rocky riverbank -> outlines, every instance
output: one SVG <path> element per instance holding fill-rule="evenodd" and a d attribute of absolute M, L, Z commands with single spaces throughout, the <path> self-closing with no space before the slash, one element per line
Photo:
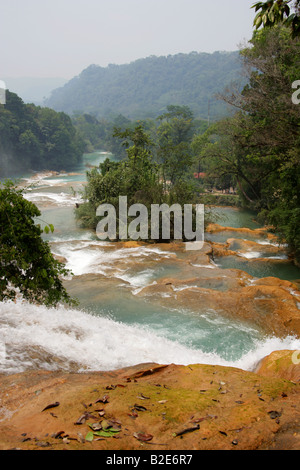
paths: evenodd
<path fill-rule="evenodd" d="M 300 388 L 300 369 L 297 351 L 278 351 L 263 360 L 255 372 L 246 372 L 239 369 L 200 364 L 186 366 L 174 365 L 143 364 L 115 371 L 80 374 L 67 374 L 58 372 L 34 371 L 0 377 L 1 390 L 0 439 L 0 449 L 45 450 L 250 450 L 267 449 L 300 450 L 300 412 L 299 408 Z"/>
<path fill-rule="evenodd" d="M 275 351 L 250 370 L 207 364 L 184 365 L 149 363 L 103 372 L 78 372 L 82 366 L 79 358 L 64 371 L 61 357 L 54 357 L 40 346 L 34 345 L 26 350 L 25 360 L 29 358 L 32 365 L 23 373 L 0 375 L 0 449 L 51 450 L 211 450 L 300 449 L 299 407 L 300 379 L 300 351 L 288 350 Z M 273 263 L 288 263 L 282 246 L 278 246 L 275 238 L 264 229 L 237 229 L 210 225 L 207 232 L 211 237 L 200 251 L 186 251 L 182 243 L 160 244 L 148 250 L 151 245 L 133 242 L 102 244 L 88 240 L 89 253 L 95 270 L 88 269 L 65 281 L 69 294 L 100 304 L 111 299 L 112 294 L 123 288 L 122 293 L 129 302 L 132 298 L 149 301 L 152 307 L 161 306 L 170 310 L 186 307 L 194 312 L 218 312 L 219 317 L 258 329 L 262 334 L 284 338 L 290 335 L 300 338 L 300 296 L 298 280 L 284 280 L 274 276 L 253 276 L 241 269 L 223 268 L 218 260 L 232 258 L 271 267 Z M 132 281 L 154 269 L 163 271 L 154 281 L 138 284 Z M 33 366 L 40 363 L 42 357 L 43 363 L 57 363 L 57 371 L 43 370 Z M 76 241 L 71 243 L 65 259 L 80 252 Z M 84 330 L 70 326 L 70 334 L 81 340 Z M 51 242 L 53 250 L 58 257 L 64 241 Z M 96 350 L 104 356 L 110 353 L 99 342 Z M 57 332 L 66 333 L 67 326 L 60 327 L 58 322 Z M 19 353 L 16 345 L 12 352 L 15 359 Z M 98 260 L 102 269 L 96 269 Z M 217 239 L 221 233 L 225 240 Z"/>
<path fill-rule="evenodd" d="M 274 255 L 275 259 L 265 257 L 250 259 L 250 262 L 263 266 L 279 262 L 277 256 L 283 256 L 283 248 L 274 244 L 262 244 L 229 238 L 226 243 L 206 242 L 201 251 L 186 251 L 183 243 L 159 244 L 154 246 L 162 252 L 169 252 L 168 258 L 164 259 L 165 271 L 174 274 L 169 276 L 161 276 L 155 281 L 143 287 L 133 288 L 134 296 L 148 300 L 154 305 L 170 309 L 187 308 L 193 311 L 215 311 L 222 317 L 255 327 L 264 334 L 283 338 L 290 335 L 300 338 L 300 295 L 298 282 L 280 279 L 274 276 L 262 277 L 254 277 L 240 269 L 224 269 L 214 262 L 219 256 L 224 258 L 232 256 L 236 259 L 246 259 L 244 255 L 249 253 L 249 243 L 252 251 L 254 246 Z M 90 297 L 94 295 L 97 284 L 102 292 L 104 283 L 107 284 L 107 292 L 111 289 L 117 289 L 120 282 L 119 273 L 123 271 L 132 273 L 145 271 L 160 263 L 149 255 L 146 259 L 140 260 L 129 256 L 116 258 L 114 262 L 109 261 L 109 277 L 101 274 L 90 274 L 83 276 L 76 276 L 65 284 L 72 296 L 81 295 L 81 291 L 88 292 L 91 285 Z M 136 242 L 121 242 L 100 248 L 110 253 L 112 250 L 135 249 L 146 245 Z M 252 236 L 265 234 L 267 242 L 273 239 L 272 235 L 266 234 L 265 230 L 253 230 L 247 229 L 247 234 Z M 95 256 L 100 247 L 94 246 Z M 279 259 L 280 263 L 286 264 L 286 259 Z M 130 286 L 130 282 L 124 278 L 123 282 Z M 101 298 L 97 298 L 97 302 L 101 302 Z"/>

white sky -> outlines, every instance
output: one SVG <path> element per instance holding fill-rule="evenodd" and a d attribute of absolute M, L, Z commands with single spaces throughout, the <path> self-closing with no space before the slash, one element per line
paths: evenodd
<path fill-rule="evenodd" d="M 251 7 L 256 0 L 0 0 L 0 77 L 61 77 L 70 79 L 92 63 L 105 67 L 110 63 L 119 64 L 127 63 L 143 57 L 193 52 L 213 52 L 217 50 L 233 51 L 238 49 L 240 44 L 251 38 L 253 20 L 255 13 Z"/>

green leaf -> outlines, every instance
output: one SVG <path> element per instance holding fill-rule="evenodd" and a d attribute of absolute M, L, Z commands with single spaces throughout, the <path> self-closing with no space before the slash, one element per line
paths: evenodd
<path fill-rule="evenodd" d="M 92 442 L 94 438 L 94 433 L 91 431 L 87 433 L 85 437 L 85 440 L 89 442 Z"/>
<path fill-rule="evenodd" d="M 95 430 L 94 435 L 102 437 L 112 437 L 117 433 L 121 431 L 112 428 L 106 431 L 102 430 L 100 431 L 96 431 Z"/>
<path fill-rule="evenodd" d="M 274 12 L 270 12 L 268 16 L 268 17 L 270 21 L 270 22 L 274 23 L 275 19 L 275 17 Z"/>

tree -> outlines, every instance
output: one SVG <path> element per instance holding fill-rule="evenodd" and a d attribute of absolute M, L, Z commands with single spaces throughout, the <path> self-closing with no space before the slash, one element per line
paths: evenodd
<path fill-rule="evenodd" d="M 39 209 L 32 203 L 23 198 L 22 190 L 17 188 L 9 179 L 0 187 L 0 301 L 9 300 L 14 300 L 19 292 L 27 300 L 33 303 L 51 305 L 56 306 L 60 301 L 72 305 L 76 303 L 68 294 L 60 277 L 71 273 L 63 264 L 54 259 L 48 243 L 41 238 L 42 229 L 35 223 L 35 219 L 41 215 Z M 45 231 L 53 230 L 53 226 L 49 225 Z"/>
<path fill-rule="evenodd" d="M 113 206 L 116 212 L 118 226 L 119 202 L 119 196 L 126 196 L 128 207 L 134 204 L 141 204 L 147 208 L 149 224 L 151 220 L 151 204 L 159 205 L 166 204 L 172 205 L 176 203 L 181 205 L 194 203 L 196 194 L 193 182 L 184 179 L 178 180 L 173 184 L 166 184 L 163 175 L 163 165 L 155 161 L 153 154 L 155 146 L 141 124 L 132 129 L 123 130 L 115 129 L 115 135 L 122 139 L 126 147 L 127 158 L 121 161 L 113 162 L 108 159 L 87 173 L 87 184 L 84 195 L 85 203 L 80 205 L 76 210 L 76 216 L 83 226 L 95 229 L 100 219 L 96 215 L 97 207 L 103 204 L 109 204 Z M 174 236 L 174 218 L 172 214 L 169 220 L 171 229 L 170 237 Z M 159 237 L 163 240 L 162 227 L 160 227 Z M 192 217 L 195 224 L 195 210 Z M 117 239 L 120 233 L 115 233 Z M 128 222 L 132 221 L 129 216 Z"/>
<path fill-rule="evenodd" d="M 6 105 L 0 105 L 0 133 L 1 173 L 5 176 L 9 176 L 17 171 L 35 170 L 36 171 L 47 169 L 58 170 L 70 168 L 80 162 L 84 148 L 84 143 L 72 123 L 71 118 L 64 113 L 58 113 L 50 109 L 38 107 L 32 104 L 24 104 L 22 100 L 15 94 L 7 90 L 6 93 Z"/>
<path fill-rule="evenodd" d="M 200 139 L 194 141 L 199 157 L 204 158 L 211 175 L 219 178 L 228 174 L 234 178 L 239 188 L 243 203 L 259 212 L 261 220 L 274 226 L 276 230 L 289 245 L 291 254 L 300 262 L 299 230 L 300 184 L 299 168 L 300 164 L 300 107 L 292 103 L 292 83 L 299 77 L 300 43 L 298 38 L 292 38 L 288 29 L 282 26 L 264 28 L 253 35 L 251 46 L 241 51 L 248 78 L 248 84 L 242 91 L 226 90 L 222 98 L 238 110 L 233 117 L 219 122 Z"/>
<path fill-rule="evenodd" d="M 269 0 L 265 2 L 257 2 L 251 7 L 256 9 L 254 11 L 258 12 L 254 20 L 254 25 L 257 30 L 262 24 L 265 27 L 272 27 L 279 24 L 283 24 L 291 29 L 293 38 L 300 36 L 300 0 Z M 292 2 L 292 8 L 289 6 Z"/>
<path fill-rule="evenodd" d="M 151 150 L 152 143 L 149 137 L 145 132 L 142 125 L 138 124 L 134 129 L 127 129 L 123 131 L 119 129 L 115 129 L 114 136 L 121 138 L 126 149 L 127 157 L 123 160 L 116 162 L 111 161 L 107 159 L 97 167 L 87 172 L 87 177 L 88 183 L 85 189 L 84 199 L 87 201 L 76 210 L 76 216 L 80 221 L 83 226 L 96 228 L 98 220 L 96 216 L 96 210 L 99 205 L 108 203 L 113 205 L 118 213 L 119 205 L 119 196 L 127 196 L 129 206 L 136 203 L 141 203 L 148 207 L 153 203 L 161 204 L 163 197 L 163 185 L 160 179 L 160 169 L 158 164 L 153 160 Z"/>
<path fill-rule="evenodd" d="M 169 179 L 173 185 L 178 181 L 184 178 L 187 172 L 191 167 L 193 157 L 191 149 L 191 142 L 193 127 L 193 112 L 186 106 L 177 106 L 171 105 L 167 107 L 167 112 L 157 118 L 161 123 L 157 129 L 158 141 L 158 147 L 157 152 L 159 161 L 162 162 L 165 178 Z"/>

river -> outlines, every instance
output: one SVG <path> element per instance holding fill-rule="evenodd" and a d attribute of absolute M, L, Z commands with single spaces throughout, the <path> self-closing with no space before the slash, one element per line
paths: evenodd
<path fill-rule="evenodd" d="M 262 231 L 251 213 L 231 208 L 211 208 L 223 230 L 207 232 L 205 241 L 226 244 L 236 254 L 229 256 L 216 255 L 210 256 L 206 253 L 185 252 L 182 246 L 114 243 L 100 241 L 93 231 L 80 228 L 74 218 L 75 203 L 81 201 L 80 191 L 85 183 L 87 165 L 97 165 L 109 155 L 100 151 L 84 156 L 82 164 L 71 173 L 26 175 L 22 181 L 28 186 L 25 197 L 35 203 L 42 212 L 40 224 L 52 223 L 56 229 L 53 234 L 44 235 L 51 245 L 52 252 L 66 260 L 66 267 L 72 270 L 74 276 L 64 280 L 68 291 L 79 300 L 79 308 L 72 309 L 61 306 L 50 309 L 43 306 L 33 306 L 24 301 L 0 303 L 0 372 L 8 374 L 34 369 L 59 370 L 80 372 L 99 370 L 111 370 L 146 362 L 186 364 L 198 363 L 231 366 L 252 371 L 260 359 L 277 349 L 300 349 L 300 340 L 290 334 L 278 335 L 265 331 L 258 322 L 251 321 L 247 316 L 231 315 L 230 310 L 235 310 L 234 296 L 239 294 L 241 284 L 244 290 L 266 276 L 274 276 L 285 281 L 300 280 L 300 270 L 289 262 L 283 247 L 278 250 L 277 242 Z M 285 288 L 287 300 L 300 310 L 300 295 L 297 289 Z M 252 301 L 261 311 L 267 300 L 266 296 Z M 247 231 L 238 230 L 242 227 L 251 229 Z"/>

